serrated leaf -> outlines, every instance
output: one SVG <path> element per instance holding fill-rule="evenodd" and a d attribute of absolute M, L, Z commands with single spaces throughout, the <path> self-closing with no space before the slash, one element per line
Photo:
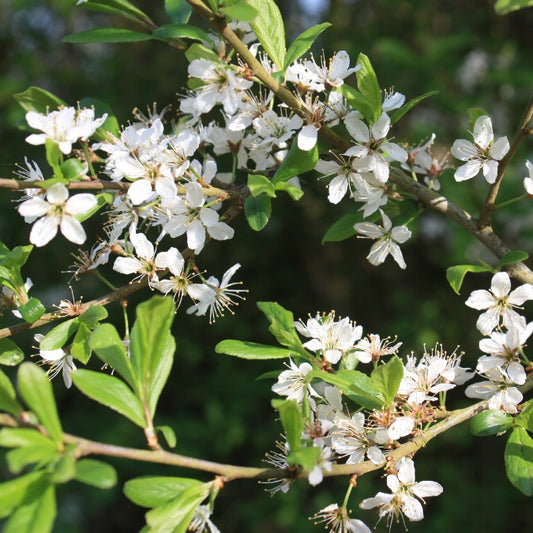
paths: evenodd
<path fill-rule="evenodd" d="M 173 23 L 186 24 L 190 17 L 192 10 L 191 5 L 185 0 L 165 0 L 165 10 L 170 19 Z"/>
<path fill-rule="evenodd" d="M 390 403 L 393 402 L 398 391 L 404 372 L 404 368 L 402 362 L 398 357 L 394 356 L 385 364 L 378 364 L 371 373 L 371 381 L 374 386 L 382 395 L 386 403 Z"/>
<path fill-rule="evenodd" d="M 368 104 L 368 116 L 363 113 L 367 119 L 371 124 L 375 123 L 381 115 L 382 111 L 382 99 L 380 87 L 376 75 L 369 59 L 365 54 L 361 53 L 360 52 L 357 63 L 361 68 L 356 72 L 358 87 L 361 94 L 365 97 Z"/>
<path fill-rule="evenodd" d="M 293 313 L 285 309 L 276 302 L 257 302 L 257 306 L 266 316 L 270 323 L 269 330 L 274 336 L 279 343 L 293 350 L 302 356 L 308 358 L 308 354 L 303 346 L 294 326 L 294 318 Z"/>
<path fill-rule="evenodd" d="M 465 276 L 467 272 L 477 273 L 482 272 L 491 272 L 492 269 L 488 267 L 477 265 L 458 265 L 447 268 L 446 273 L 446 278 L 454 292 L 459 295 L 462 284 Z"/>
<path fill-rule="evenodd" d="M 470 420 L 470 430 L 473 435 L 480 437 L 498 435 L 508 430 L 513 424 L 513 417 L 501 410 L 489 410 L 479 413 Z"/>
<path fill-rule="evenodd" d="M 137 306 L 136 313 L 137 317 L 131 332 L 130 341 L 130 356 L 134 373 L 139 384 L 139 399 L 153 418 L 159 397 L 168 377 L 172 365 L 175 348 L 175 342 L 170 330 L 174 317 L 175 307 L 172 299 L 161 296 L 154 296 L 149 300 L 144 302 Z"/>
<path fill-rule="evenodd" d="M 257 197 L 261 195 L 261 194 L 265 194 L 270 197 L 276 197 L 275 188 L 271 180 L 265 176 L 253 174 L 248 174 L 248 181 L 247 185 L 253 197 Z"/>
<path fill-rule="evenodd" d="M 68 107 L 68 104 L 48 91 L 34 86 L 32 86 L 22 92 L 15 94 L 13 97 L 17 102 L 26 112 L 31 111 L 35 111 L 42 114 L 46 114 L 62 106 Z"/>
<path fill-rule="evenodd" d="M 72 373 L 73 382 L 80 391 L 91 399 L 100 403 L 121 414 L 137 425 L 142 428 L 146 427 L 146 423 L 142 406 L 137 398 L 133 393 L 121 380 L 116 377 L 84 369 L 80 369 Z"/>
<path fill-rule="evenodd" d="M 524 428 L 518 427 L 512 431 L 507 442 L 504 453 L 505 465 L 507 476 L 511 483 L 526 496 L 533 496 L 533 440 Z"/>
<path fill-rule="evenodd" d="M 175 498 L 186 490 L 192 488 L 197 488 L 203 485 L 199 480 L 188 478 L 160 476 L 146 476 L 133 479 L 126 482 L 123 490 L 127 498 L 137 505 L 149 508 L 157 507 Z"/>
<path fill-rule="evenodd" d="M 502 15 L 510 13 L 510 12 L 528 7 L 533 6 L 533 0 L 497 0 L 495 6 L 495 10 L 497 14 Z"/>
<path fill-rule="evenodd" d="M 0 410 L 11 414 L 16 417 L 19 417 L 23 410 L 19 403 L 16 400 L 16 396 L 15 391 L 8 377 L 0 369 Z"/>
<path fill-rule="evenodd" d="M 276 399 L 271 401 L 273 406 L 279 413 L 282 425 L 291 451 L 297 451 L 301 446 L 301 436 L 304 426 L 303 418 L 300 407 L 295 400 L 282 400 Z"/>
<path fill-rule="evenodd" d="M 74 479 L 85 484 L 102 489 L 108 489 L 116 485 L 117 481 L 117 476 L 115 468 L 104 462 L 92 459 L 81 459 L 76 462 L 76 466 Z"/>
<path fill-rule="evenodd" d="M 245 2 L 246 1 L 242 0 L 231 5 L 223 6 L 222 10 L 224 14 L 236 20 L 247 22 L 250 22 L 255 19 L 258 14 L 258 10 Z"/>
<path fill-rule="evenodd" d="M 105 307 L 100 305 L 93 305 L 86 310 L 83 314 L 78 317 L 78 321 L 85 323 L 89 328 L 94 329 L 102 319 L 103 320 L 108 317 L 108 313 Z"/>
<path fill-rule="evenodd" d="M 412 99 L 406 103 L 392 114 L 390 118 L 392 124 L 394 124 L 408 112 L 425 99 L 438 94 L 439 91 L 434 90 L 425 93 L 417 97 Z"/>
<path fill-rule="evenodd" d="M 89 339 L 92 332 L 90 328 L 84 323 L 79 323 L 79 326 L 74 337 L 70 350 L 71 355 L 76 359 L 84 364 L 86 364 L 90 358 L 91 352 L 89 344 Z"/>
<path fill-rule="evenodd" d="M 501 258 L 495 268 L 500 268 L 500 267 L 524 261 L 529 258 L 529 254 L 524 251 L 518 250 L 514 250 L 507 253 Z"/>
<path fill-rule="evenodd" d="M 254 360 L 281 359 L 289 357 L 301 356 L 301 354 L 287 348 L 282 348 L 278 346 L 273 346 L 261 344 L 253 342 L 228 339 L 218 343 L 215 348 L 215 352 L 238 357 L 244 359 Z"/>
<path fill-rule="evenodd" d="M 289 66 L 306 52 L 310 48 L 321 33 L 326 29 L 332 25 L 327 22 L 310 27 L 299 35 L 295 39 L 290 46 L 287 51 L 284 62 L 283 71 L 285 71 Z"/>
<path fill-rule="evenodd" d="M 45 350 L 54 350 L 63 347 L 67 342 L 70 337 L 74 334 L 78 327 L 78 317 L 64 321 L 56 326 L 45 335 L 40 343 L 40 349 Z"/>
<path fill-rule="evenodd" d="M 249 225 L 254 231 L 261 231 L 267 224 L 272 213 L 271 199 L 265 195 L 255 197 L 251 196 L 245 199 L 244 209 L 245 215 Z"/>
<path fill-rule="evenodd" d="M 180 24 L 174 23 L 161 26 L 152 33 L 153 37 L 164 40 L 169 39 L 188 39 L 211 43 L 212 39 L 210 37 L 203 29 L 187 24 Z"/>
<path fill-rule="evenodd" d="M 126 354 L 126 350 L 118 333 L 113 325 L 106 323 L 98 326 L 93 332 L 89 340 L 89 346 L 102 361 L 118 372 L 134 391 L 138 391 L 139 385 L 134 375 L 133 369 L 130 360 Z"/>
<path fill-rule="evenodd" d="M 18 389 L 20 395 L 29 408 L 33 411 L 52 439 L 60 446 L 62 439 L 62 429 L 57 410 L 51 384 L 46 374 L 43 370 L 33 363 L 25 362 L 19 367 L 18 376 Z"/>
<path fill-rule="evenodd" d="M 198 506 L 209 494 L 209 484 L 204 484 L 188 488 L 175 498 L 157 507 L 146 513 L 146 520 L 148 525 L 154 533 L 185 533 L 187 530 L 195 510 Z"/>
<path fill-rule="evenodd" d="M 36 298 L 32 297 L 27 303 L 18 307 L 17 309 L 21 314 L 22 318 L 27 322 L 32 323 L 36 322 L 46 311 L 44 307 L 40 301 Z"/>
<path fill-rule="evenodd" d="M 153 38 L 151 34 L 144 33 L 124 28 L 94 28 L 92 29 L 83 31 L 69 35 L 63 38 L 62 41 L 68 43 L 118 43 L 137 42 L 149 40 Z"/>
<path fill-rule="evenodd" d="M 166 425 L 162 426 L 158 426 L 155 428 L 156 432 L 160 432 L 164 437 L 167 443 L 167 444 L 170 448 L 174 448 L 177 444 L 177 440 L 176 435 L 172 427 L 168 426 L 169 425 Z"/>
<path fill-rule="evenodd" d="M 15 366 L 19 364 L 24 358 L 24 354 L 22 350 L 11 340 L 3 337 L 0 341 L 0 364 L 7 366 Z M 1 406 L 1 399 L 0 404 Z"/>
<path fill-rule="evenodd" d="M 258 39 L 268 56 L 279 69 L 282 70 L 286 51 L 285 42 L 285 31 L 282 17 L 279 9 L 273 0 L 247 0 L 248 4 L 255 8 L 258 14 L 251 23 L 252 28 Z"/>
<path fill-rule="evenodd" d="M 297 142 L 293 142 L 287 155 L 273 177 L 272 182 L 274 185 L 280 182 L 288 181 L 289 179 L 314 169 L 319 158 L 318 147 L 316 144 L 311 150 L 306 151 L 300 150 L 297 145 Z"/>

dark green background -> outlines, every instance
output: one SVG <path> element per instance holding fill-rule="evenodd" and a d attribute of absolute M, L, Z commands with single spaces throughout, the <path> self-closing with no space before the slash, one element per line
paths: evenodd
<path fill-rule="evenodd" d="M 172 425 L 178 436 L 177 452 L 222 462 L 259 466 L 281 431 L 270 405 L 270 381 L 254 381 L 261 373 L 280 368 L 277 363 L 243 362 L 214 353 L 214 345 L 225 337 L 270 342 L 266 322 L 254 303 L 274 299 L 299 317 L 333 309 L 363 325 L 365 332 L 398 336 L 404 343 L 401 353 L 421 353 L 425 342 L 431 348 L 438 340 L 450 353 L 458 344 L 466 353 L 465 362 L 475 364 L 479 335 L 475 328 L 476 312 L 463 306 L 469 291 L 489 285 L 489 275 L 468 276 L 461 297 L 454 294 L 445 282 L 445 268 L 454 264 L 493 259 L 468 235 L 432 213 L 423 213 L 414 238 L 402 247 L 409 268 L 403 272 L 390 260 L 377 269 L 364 260 L 371 243 L 355 239 L 321 245 L 327 227 L 353 206 L 348 202 L 335 207 L 327 204 L 324 184 L 312 176 L 303 179 L 305 194 L 299 204 L 282 197 L 275 200 L 272 220 L 259 236 L 242 219 L 235 222 L 236 238 L 230 242 L 212 242 L 200 256 L 202 266 L 219 275 L 237 261 L 243 265 L 237 276 L 251 292 L 235 313 L 209 326 L 205 318 L 187 317 L 183 308 L 176 316 L 177 354 L 172 376 L 162 396 L 158 423 Z M 361 50 L 369 56 L 383 87 L 393 87 L 411 98 L 430 90 L 440 91 L 403 120 L 395 130 L 396 141 L 417 144 L 436 131 L 438 152 L 445 154 L 456 137 L 466 137 L 468 107 L 484 107 L 494 119 L 496 133 L 512 137 L 533 86 L 532 9 L 503 17 L 495 16 L 492 1 L 347 0 L 326 2 L 318 16 L 295 1 L 280 2 L 290 39 L 311 24 L 328 20 L 333 23 L 320 44 L 328 55 L 343 48 L 355 59 Z M 24 115 L 11 96 L 33 84 L 50 90 L 71 104 L 87 95 L 109 102 L 120 121 L 126 124 L 134 107 L 175 105 L 186 81 L 186 65 L 180 53 L 158 41 L 126 45 L 72 45 L 59 42 L 64 35 L 97 26 L 126 24 L 103 15 L 72 9 L 70 0 L 0 2 L 0 177 L 11 177 L 15 162 L 22 163 L 25 155 L 42 161 L 42 150 L 24 143 L 25 133 L 16 128 Z M 504 438 L 474 439 L 465 425 L 447 433 L 416 455 L 417 478 L 440 481 L 445 494 L 429 501 L 424 522 L 408 524 L 411 532 L 517 533 L 533 530 L 532 503 L 506 481 L 503 465 Z M 298 533 L 314 529 L 307 518 L 326 505 L 342 501 L 347 480 L 334 479 L 312 489 L 302 480 L 286 495 L 270 496 L 250 481 L 230 482 L 218 497 L 214 520 L 225 533 Z M 91 490 L 73 482 L 58 492 L 59 511 L 56 532 L 132 532 L 143 527 L 143 511 L 124 499 L 120 485 L 110 491 Z M 54 384 L 66 431 L 110 443 L 143 447 L 143 437 L 135 426 L 69 390 L 58 379 Z M 34 294 L 49 306 L 68 295 L 66 270 L 75 249 L 60 238 L 44 249 L 35 250 L 24 273 L 34 280 Z M 531 251 L 531 220 L 526 203 L 496 217 L 496 223 L 513 247 Z M 14 210 L 15 194 L 3 192 L 0 221 L 1 240 L 10 246 L 27 243 L 29 228 Z M 488 186 L 481 178 L 457 188 L 449 172 L 442 186 L 456 201 L 476 214 Z M 354 513 L 373 527 L 377 514 L 356 509 L 359 500 L 387 487 L 376 473 L 361 479 L 351 501 Z M 193 475 L 188 471 L 115 460 L 121 482 L 144 474 Z M 533 152 L 530 144 L 521 148 L 516 167 L 510 169 L 502 200 L 522 192 L 521 181 L 526 172 L 522 160 Z M 74 286 L 75 294 L 89 300 L 107 291 L 92 278 Z M 159 1 L 136 2 L 160 24 L 167 22 Z M 472 73 L 476 58 L 487 65 L 465 85 L 464 72 Z M 450 394 L 451 407 L 468 404 L 461 390 Z M 131 298 L 129 308 L 132 321 L 136 302 L 150 297 L 148 292 Z M 15 339 L 31 353 L 31 335 Z M 119 308 L 109 307 L 120 325 Z M 375 531 L 387 531 L 386 524 L 380 522 Z M 96 236 L 98 229 L 94 223 L 87 231 Z"/>

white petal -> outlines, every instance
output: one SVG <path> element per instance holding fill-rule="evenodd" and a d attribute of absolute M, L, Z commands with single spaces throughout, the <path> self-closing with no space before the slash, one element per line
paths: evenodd
<path fill-rule="evenodd" d="M 496 303 L 494 296 L 488 291 L 484 290 L 474 290 L 470 295 L 465 304 L 466 305 L 477 310 L 482 310 L 487 309 L 495 305 Z"/>
<path fill-rule="evenodd" d="M 118 257 L 115 261 L 113 266 L 113 270 L 126 275 L 132 274 L 137 272 L 141 269 L 143 265 L 138 259 L 131 257 Z"/>
<path fill-rule="evenodd" d="M 475 143 L 480 146 L 483 150 L 487 149 L 494 137 L 493 132 L 492 123 L 490 117 L 485 115 L 478 117 L 474 125 L 474 129 L 473 134 Z"/>
<path fill-rule="evenodd" d="M 511 288 L 511 282 L 509 276 L 506 272 L 499 272 L 493 276 L 491 283 L 491 290 L 496 298 L 500 299 L 508 295 Z"/>
<path fill-rule="evenodd" d="M 86 234 L 81 223 L 74 217 L 68 215 L 64 215 L 61 219 L 60 228 L 63 235 L 70 241 L 76 244 L 83 244 L 86 239 Z"/>
<path fill-rule="evenodd" d="M 443 491 L 443 487 L 439 483 L 432 481 L 423 481 L 416 483 L 412 486 L 412 490 L 415 495 L 421 498 L 430 497 L 434 497 L 440 495 Z"/>
<path fill-rule="evenodd" d="M 308 124 L 302 128 L 297 137 L 298 148 L 303 151 L 308 151 L 315 147 L 317 141 L 318 135 L 318 131 L 316 127 L 312 124 Z"/>
<path fill-rule="evenodd" d="M 35 218 L 40 217 L 46 214 L 51 207 L 51 205 L 40 197 L 33 197 L 21 203 L 18 208 L 20 215 L 26 218 L 31 217 Z"/>
<path fill-rule="evenodd" d="M 153 192 L 152 185 L 148 180 L 144 179 L 140 179 L 133 182 L 130 186 L 128 190 L 127 195 L 133 205 L 138 205 L 149 199 L 152 195 Z"/>
<path fill-rule="evenodd" d="M 47 189 L 46 197 L 48 202 L 52 204 L 60 205 L 64 203 L 67 199 L 69 195 L 67 187 L 61 183 L 56 183 Z"/>
<path fill-rule="evenodd" d="M 402 496 L 403 501 L 402 508 L 403 513 L 412 521 L 418 521 L 422 520 L 424 516 L 422 504 L 415 498 L 407 495 Z"/>
<path fill-rule="evenodd" d="M 35 222 L 30 233 L 29 241 L 37 247 L 41 247 L 45 245 L 53 239 L 57 233 L 59 223 L 59 219 L 56 217 L 44 216 Z"/>
<path fill-rule="evenodd" d="M 457 182 L 465 181 L 474 177 L 478 174 L 481 169 L 482 164 L 479 160 L 475 159 L 467 162 L 467 163 L 459 167 L 455 172 L 454 177 Z"/>
<path fill-rule="evenodd" d="M 92 209 L 97 205 L 97 201 L 94 195 L 87 193 L 78 194 L 71 197 L 67 200 L 66 205 L 65 212 L 71 215 L 82 215 L 86 213 Z"/>
<path fill-rule="evenodd" d="M 491 151 L 492 158 L 499 161 L 506 155 L 510 148 L 510 145 L 507 137 L 501 137 L 496 140 L 492 146 Z"/>

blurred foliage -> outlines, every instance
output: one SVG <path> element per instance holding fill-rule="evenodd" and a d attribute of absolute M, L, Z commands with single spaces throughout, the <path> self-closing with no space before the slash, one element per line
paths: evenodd
<path fill-rule="evenodd" d="M 261 465 L 265 451 L 274 447 L 271 437 L 281 431 L 270 405 L 270 381 L 254 381 L 260 374 L 278 368 L 270 363 L 243 362 L 213 353 L 215 344 L 226 337 L 270 343 L 266 322 L 254 302 L 275 299 L 299 317 L 334 308 L 340 316 L 348 315 L 370 332 L 396 336 L 404 342 L 402 354 L 441 342 L 450 353 L 460 344 L 468 364 L 477 353 L 476 313 L 463 305 L 471 289 L 488 286 L 489 274 L 467 276 L 461 296 L 455 295 L 445 282 L 445 268 L 456 263 L 492 260 L 466 232 L 452 227 L 435 213 L 423 213 L 417 236 L 404 247 L 408 269 L 402 272 L 390 260 L 378 269 L 364 261 L 370 242 L 356 239 L 320 245 L 325 230 L 352 206 L 327 206 L 324 183 L 311 178 L 304 182 L 305 196 L 296 204 L 284 196 L 275 200 L 273 218 L 259 236 L 241 219 L 236 222 L 237 237 L 232 242 L 214 243 L 202 254 L 212 270 L 220 273 L 237 261 L 243 265 L 239 273 L 250 293 L 233 316 L 226 316 L 209 327 L 206 319 L 186 316 L 182 308 L 176 318 L 177 358 L 171 379 L 162 396 L 158 423 L 172 425 L 178 436 L 178 453 L 238 464 Z M 493 118 L 496 134 L 511 138 L 533 87 L 531 28 L 533 24 L 533 8 L 500 17 L 494 14 L 493 1 L 419 0 L 292 0 L 279 2 L 291 38 L 310 25 L 327 20 L 334 25 L 320 37 L 327 54 L 345 48 L 354 60 L 362 50 L 370 57 L 383 87 L 392 87 L 412 98 L 433 89 L 440 92 L 399 122 L 395 140 L 418 144 L 435 132 L 443 158 L 454 138 L 467 136 L 469 107 L 483 107 Z M 126 26 L 121 20 L 73 8 L 74 0 L 14 0 L 0 3 L 0 176 L 9 178 L 15 162 L 40 157 L 41 151 L 24 143 L 23 113 L 11 97 L 31 85 L 42 86 L 71 104 L 88 95 L 108 102 L 119 119 L 126 124 L 134 107 L 176 105 L 176 93 L 184 91 L 187 69 L 182 55 L 159 41 L 121 45 L 76 45 L 60 43 L 63 35 L 97 26 Z M 455 429 L 430 444 L 417 455 L 417 478 L 438 480 L 446 488 L 443 496 L 429 503 L 423 523 L 409 525 L 410 532 L 443 532 L 502 533 L 533 530 L 531 503 L 507 482 L 503 468 L 503 439 L 494 438 L 481 440 L 468 436 L 466 426 Z M 222 531 L 236 533 L 299 533 L 313 529 L 306 517 L 343 496 L 347 480 L 327 480 L 315 491 L 301 481 L 286 495 L 269 496 L 249 481 L 230 482 L 217 500 L 214 520 Z M 121 496 L 120 487 L 104 492 L 70 484 L 59 496 L 58 532 L 131 532 L 142 528 L 143 512 Z M 57 383 L 53 384 L 66 431 L 106 442 L 132 446 L 144 446 L 142 434 L 133 425 Z M 65 241 L 56 241 L 44 250 L 35 250 L 24 273 L 34 280 L 34 294 L 49 306 L 68 295 L 66 270 L 72 261 L 65 253 Z M 496 217 L 512 247 L 532 251 L 531 216 L 525 206 Z M 1 199 L 0 231 L 7 246 L 27 243 L 28 228 L 13 210 L 15 195 L 5 192 Z M 442 189 L 463 207 L 476 210 L 486 195 L 487 185 L 482 179 L 457 188 L 444 181 Z M 357 499 L 384 489 L 384 481 L 376 475 L 363 477 L 352 497 L 353 513 L 372 525 L 376 514 L 357 511 Z M 162 467 L 114 461 L 122 482 L 142 474 L 170 474 Z M 525 165 L 512 168 L 500 198 L 505 199 L 520 194 Z M 73 290 L 89 299 L 107 292 L 95 279 L 83 279 Z M 146 0 L 135 2 L 159 23 L 167 22 L 160 1 Z M 467 404 L 461 392 L 452 395 L 452 407 Z M 131 318 L 137 304 L 146 294 L 131 297 L 129 304 Z M 522 147 L 517 162 L 533 152 L 531 145 Z M 120 325 L 119 305 L 108 309 Z M 19 339 L 30 354 L 32 339 Z M 375 531 L 387 531 L 386 524 L 380 523 Z M 191 475 L 183 470 L 170 475 Z"/>

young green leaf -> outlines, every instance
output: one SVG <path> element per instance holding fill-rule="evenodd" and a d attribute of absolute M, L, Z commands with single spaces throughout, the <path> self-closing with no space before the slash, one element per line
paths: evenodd
<path fill-rule="evenodd" d="M 532 399 L 522 405 L 522 409 L 518 416 L 516 417 L 515 422 L 518 425 L 526 429 L 533 434 L 533 399 Z"/>
<path fill-rule="evenodd" d="M 533 0 L 497 0 L 495 5 L 495 9 L 496 13 L 500 15 L 504 15 L 516 10 L 522 9 L 533 5 Z"/>
<path fill-rule="evenodd" d="M 6 482 L 0 483 L 0 518 L 4 518 L 10 515 L 14 509 L 20 506 L 30 494 L 30 498 L 34 494 L 41 488 L 46 477 L 46 473 L 42 471 L 36 471 L 13 479 Z"/>
<path fill-rule="evenodd" d="M 53 464 L 53 470 L 51 474 L 51 481 L 55 484 L 62 484 L 66 483 L 70 481 L 74 478 L 75 474 L 75 465 L 76 461 L 72 453 L 63 453 Z"/>
<path fill-rule="evenodd" d="M 529 258 L 529 254 L 523 251 L 519 250 L 514 250 L 505 254 L 499 261 L 495 268 L 497 269 L 507 265 L 527 260 Z"/>
<path fill-rule="evenodd" d="M 321 33 L 332 25 L 328 22 L 316 25 L 309 28 L 296 37 L 296 38 L 292 43 L 287 51 L 284 62 L 283 71 L 285 71 L 289 66 L 306 52 L 310 48 Z"/>
<path fill-rule="evenodd" d="M 170 448 L 174 448 L 177 444 L 177 440 L 176 435 L 172 427 L 166 425 L 163 426 L 156 426 L 155 430 L 163 435 L 167 443 Z"/>
<path fill-rule="evenodd" d="M 79 321 L 86 324 L 89 328 L 94 329 L 102 319 L 103 320 L 108 317 L 108 313 L 105 307 L 100 305 L 95 305 L 90 307 L 82 314 L 78 317 Z"/>
<path fill-rule="evenodd" d="M 18 376 L 18 386 L 19 394 L 27 405 L 35 414 L 50 436 L 55 441 L 58 446 L 62 443 L 62 429 L 58 414 L 51 384 L 46 374 L 41 368 L 34 364 L 29 362 L 25 362 L 19 367 Z"/>
<path fill-rule="evenodd" d="M 0 364 L 8 366 L 15 366 L 19 364 L 24 358 L 24 353 L 11 339 L 3 338 L 0 341 Z"/>
<path fill-rule="evenodd" d="M 68 104 L 48 91 L 34 86 L 32 86 L 22 92 L 15 94 L 13 97 L 26 112 L 31 111 L 35 111 L 42 114 L 46 114 L 62 106 L 68 107 Z"/>
<path fill-rule="evenodd" d="M 107 113 L 107 117 L 103 124 L 98 128 L 91 138 L 93 138 L 99 141 L 104 141 L 108 140 L 109 133 L 115 136 L 119 136 L 120 132 L 120 125 L 111 108 L 106 102 L 92 97 L 85 97 L 80 100 L 79 105 L 80 108 L 93 108 L 95 112 L 95 116 L 100 117 Z"/>
<path fill-rule="evenodd" d="M 258 14 L 258 10 L 250 5 L 244 0 L 240 0 L 230 5 L 224 5 L 222 9 L 223 13 L 233 19 L 246 22 L 249 22 L 255 19 Z"/>
<path fill-rule="evenodd" d="M 116 329 L 113 325 L 106 323 L 98 326 L 93 332 L 89 340 L 90 349 L 105 363 L 118 372 L 121 376 L 130 386 L 135 391 L 139 390 L 139 385 L 134 374 L 130 359 L 126 354 L 125 348 L 121 338 L 120 338 Z"/>
<path fill-rule="evenodd" d="M 105 12 L 105 13 L 121 15 L 129 19 L 132 19 L 146 24 L 154 25 L 150 17 L 127 0 L 90 0 L 90 1 L 79 4 L 79 7 L 90 10 Z"/>
<path fill-rule="evenodd" d="M 28 302 L 18 307 L 17 309 L 21 314 L 22 318 L 27 322 L 32 323 L 36 322 L 46 311 L 44 307 L 38 299 L 32 297 Z"/>
<path fill-rule="evenodd" d="M 261 231 L 267 224 L 272 212 L 271 199 L 264 194 L 257 197 L 251 196 L 245 199 L 244 209 L 245 215 L 249 225 L 254 231 Z"/>
<path fill-rule="evenodd" d="M 72 43 L 93 43 L 97 42 L 102 43 L 118 43 L 137 42 L 149 40 L 153 38 L 151 34 L 144 33 L 124 28 L 95 28 L 79 32 L 67 36 L 62 39 L 63 42 Z"/>
<path fill-rule="evenodd" d="M 84 364 L 86 364 L 90 358 L 91 354 L 89 343 L 89 339 L 92 332 L 90 328 L 84 323 L 80 322 L 72 343 L 70 350 L 71 355 L 76 359 Z"/>
<path fill-rule="evenodd" d="M 425 93 L 411 100 L 406 103 L 401 107 L 394 112 L 391 117 L 391 124 L 395 123 L 401 118 L 409 111 L 412 109 L 422 101 L 427 98 L 438 94 L 438 91 L 433 90 Z"/>
<path fill-rule="evenodd" d="M 297 451 L 301 446 L 301 436 L 304 426 L 303 418 L 300 407 L 295 400 L 282 400 L 276 399 L 271 401 L 274 409 L 278 410 L 283 428 L 291 451 Z"/>
<path fill-rule="evenodd" d="M 321 451 L 319 447 L 315 446 L 311 446 L 304 448 L 300 448 L 293 451 L 291 450 L 287 458 L 288 464 L 297 464 L 302 466 L 306 472 L 310 472 L 314 468 L 318 461 L 320 456 Z"/>
<path fill-rule="evenodd" d="M 482 116 L 488 115 L 487 111 L 485 109 L 478 107 L 474 107 L 467 110 L 469 118 L 469 128 L 472 132 L 474 128 L 474 125 L 477 119 Z"/>
<path fill-rule="evenodd" d="M 511 432 L 505 448 L 504 457 L 507 476 L 511 483 L 526 496 L 533 496 L 533 440 L 524 428 L 518 427 Z"/>
<path fill-rule="evenodd" d="M 192 10 L 191 5 L 185 0 L 165 0 L 165 10 L 171 21 L 176 24 L 186 24 L 190 17 Z"/>
<path fill-rule="evenodd" d="M 248 182 L 247 184 L 253 197 L 257 197 L 261 195 L 261 194 L 265 194 L 270 197 L 276 197 L 275 188 L 271 180 L 266 177 L 261 175 L 249 174 L 248 177 Z"/>
<path fill-rule="evenodd" d="M 272 178 L 272 183 L 275 184 L 286 181 L 294 177 L 314 169 L 319 157 L 318 148 L 316 145 L 312 150 L 304 151 L 299 149 L 296 142 L 293 142 L 286 157 Z"/>
<path fill-rule="evenodd" d="M 258 13 L 256 17 L 252 20 L 251 25 L 253 30 L 268 56 L 281 71 L 283 68 L 286 51 L 285 42 L 285 31 L 282 17 L 279 9 L 273 0 L 247 0 L 247 3 L 253 7 Z"/>
<path fill-rule="evenodd" d="M 215 348 L 215 352 L 238 357 L 244 359 L 254 360 L 281 359 L 292 356 L 294 357 L 301 356 L 301 354 L 287 348 L 282 348 L 278 346 L 271 346 L 252 342 L 228 339 L 218 343 Z"/>
<path fill-rule="evenodd" d="M 60 166 L 61 175 L 62 175 L 64 179 L 70 182 L 79 181 L 85 175 L 86 171 L 85 165 L 79 160 L 75 158 L 70 158 L 63 162 Z"/>
<path fill-rule="evenodd" d="M 465 276 L 467 272 L 471 272 L 475 273 L 482 272 L 490 272 L 493 270 L 491 268 L 479 265 L 457 265 L 448 268 L 446 272 L 446 278 L 454 292 L 459 295 L 462 284 Z"/>
<path fill-rule="evenodd" d="M 48 332 L 44 337 L 40 343 L 40 349 L 45 350 L 54 350 L 62 347 L 66 344 L 68 340 L 75 332 L 79 326 L 79 322 L 78 318 L 73 318 L 61 323 Z"/>
<path fill-rule="evenodd" d="M 380 364 L 371 372 L 371 380 L 376 389 L 381 393 L 386 403 L 389 404 L 393 402 L 399 388 L 404 372 L 404 368 L 402 362 L 398 357 L 394 356 L 385 364 Z"/>
<path fill-rule="evenodd" d="M 116 377 L 101 373 L 82 369 L 72 373 L 73 382 L 80 391 L 87 396 L 95 401 L 112 409 L 121 414 L 130 420 L 135 424 L 142 428 L 146 427 L 146 422 L 142 406 L 137 398 L 127 386 L 121 380 Z"/>
<path fill-rule="evenodd" d="M 28 465 L 35 464 L 44 465 L 50 463 L 57 458 L 59 452 L 53 441 L 49 440 L 52 445 L 48 447 L 36 446 L 29 446 L 12 449 L 4 455 L 10 472 L 13 474 L 20 474 Z"/>
<path fill-rule="evenodd" d="M 178 477 L 156 476 L 146 476 L 133 479 L 126 482 L 123 490 L 127 498 L 137 505 L 149 508 L 157 507 L 175 498 L 186 490 L 192 488 L 198 488 L 204 484 L 196 479 Z"/>
<path fill-rule="evenodd" d="M 153 37 L 163 40 L 172 39 L 187 39 L 211 43 L 212 41 L 211 37 L 202 29 L 188 24 L 178 24 L 174 23 L 161 26 L 152 33 Z"/>
<path fill-rule="evenodd" d="M 74 479 L 82 483 L 101 489 L 108 489 L 116 485 L 117 481 L 117 476 L 115 468 L 108 464 L 98 460 L 90 459 L 81 459 L 76 462 Z"/>
<path fill-rule="evenodd" d="M 342 241 L 354 236 L 356 233 L 354 225 L 363 221 L 364 220 L 368 222 L 375 223 L 380 217 L 380 213 L 375 213 L 370 216 L 365 218 L 362 211 L 354 211 L 343 216 L 329 227 L 322 240 L 322 244 L 329 242 L 337 242 Z"/>
<path fill-rule="evenodd" d="M 369 98 L 361 93 L 361 92 L 345 83 L 335 89 L 341 93 L 352 107 L 362 113 L 364 117 L 368 122 L 372 122 L 373 117 L 374 115 L 372 106 L 368 99 Z"/>
<path fill-rule="evenodd" d="M 479 413 L 470 420 L 470 430 L 473 435 L 479 437 L 498 435 L 505 432 L 513 426 L 513 417 L 501 410 L 489 410 Z"/>
<path fill-rule="evenodd" d="M 304 193 L 302 189 L 284 181 L 279 181 L 275 183 L 275 190 L 278 191 L 280 190 L 286 192 L 293 200 L 298 201 L 302 197 Z"/>
<path fill-rule="evenodd" d="M 4 372 L 0 371 L 0 410 L 11 414 L 16 417 L 19 417 L 23 410 L 19 403 L 16 400 L 16 396 L 15 391 L 9 379 Z"/>
<path fill-rule="evenodd" d="M 266 316 L 270 323 L 269 330 L 279 342 L 281 344 L 293 350 L 308 359 L 309 355 L 303 347 L 302 343 L 295 330 L 293 313 L 285 309 L 276 302 L 258 302 L 257 306 Z"/>
<path fill-rule="evenodd" d="M 368 106 L 368 116 L 361 110 L 367 119 L 371 124 L 375 123 L 381 115 L 382 111 L 382 97 L 380 87 L 376 75 L 368 57 L 364 54 L 360 52 L 357 64 L 362 67 L 356 73 L 359 92 L 366 98 Z"/>

